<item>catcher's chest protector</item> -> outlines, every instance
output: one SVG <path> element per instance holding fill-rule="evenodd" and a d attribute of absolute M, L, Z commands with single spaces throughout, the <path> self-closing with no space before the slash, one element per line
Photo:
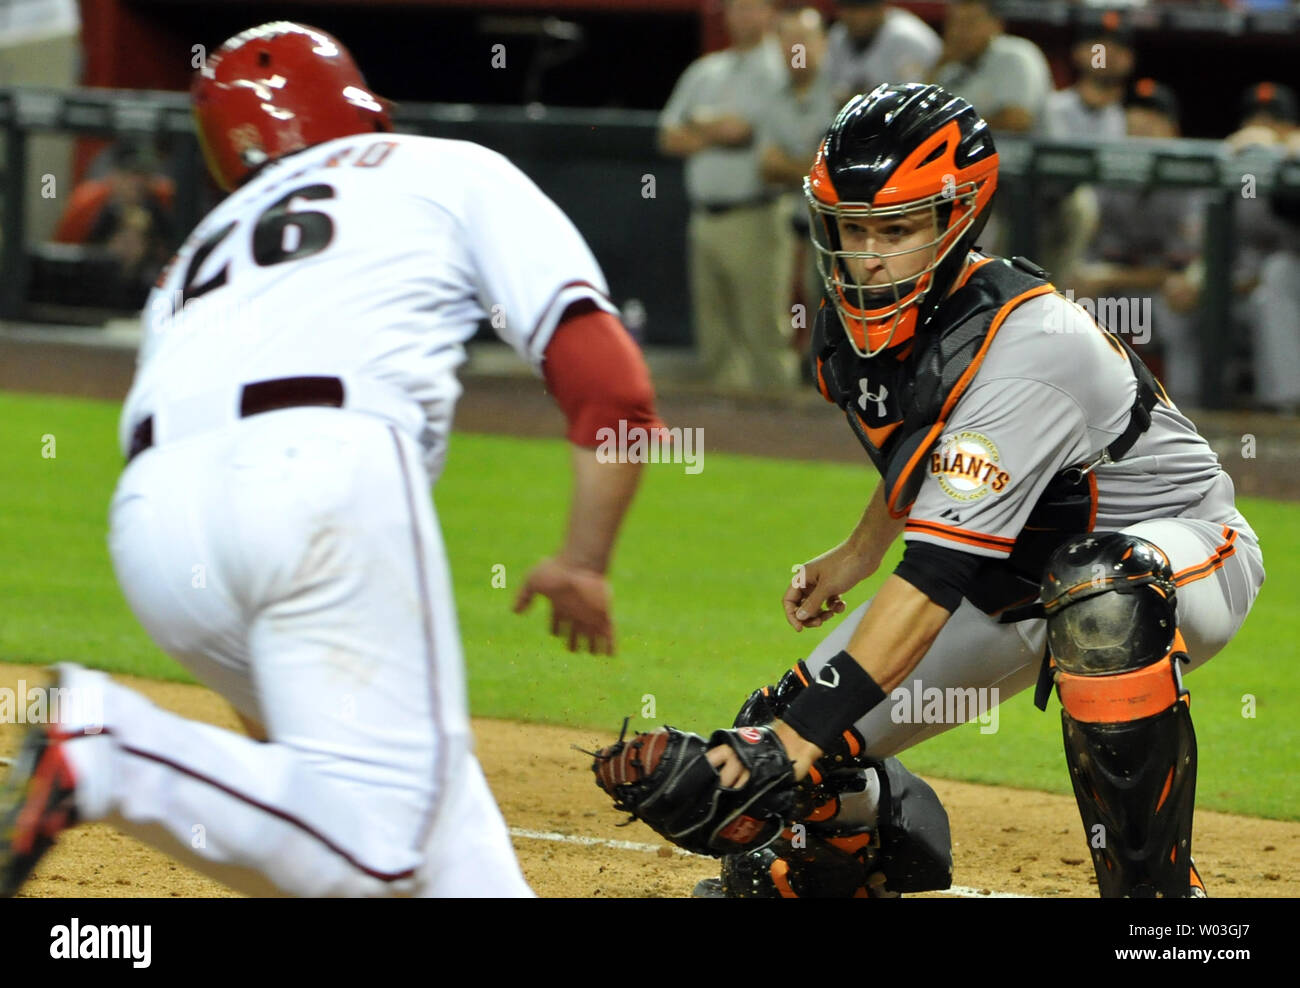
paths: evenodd
<path fill-rule="evenodd" d="M 892 351 L 863 359 L 846 342 L 843 331 L 828 308 L 821 309 L 812 337 L 818 384 L 823 395 L 844 410 L 848 422 L 886 482 L 887 503 L 894 517 L 903 517 L 914 501 L 925 473 L 922 465 L 956 405 L 974 377 L 999 327 L 1014 308 L 1028 299 L 1053 292 L 1042 271 L 1021 259 L 992 259 L 980 264 L 958 290 L 940 307 L 930 325 L 900 353 Z"/>
<path fill-rule="evenodd" d="M 901 353 L 889 352 L 863 359 L 848 344 L 831 308 L 823 306 L 814 325 L 812 352 L 818 388 L 826 399 L 839 406 L 883 479 L 890 515 L 900 519 L 910 511 L 925 475 L 925 466 L 961 397 L 971 385 L 999 328 L 1014 309 L 1028 300 L 1054 291 L 1044 271 L 1022 257 L 985 259 L 939 309 L 931 322 Z M 1072 467 L 1055 476 L 1040 497 L 1016 541 L 1010 559 L 984 563 L 970 600 L 989 614 L 1014 604 L 1034 599 L 1046 558 L 1070 536 L 1089 530 L 1094 492 L 1083 469 Z M 1159 385 L 1124 340 L 1112 334 L 1128 355 L 1139 386 L 1128 429 L 1106 450 L 1107 459 L 1119 460 L 1148 426 Z"/>

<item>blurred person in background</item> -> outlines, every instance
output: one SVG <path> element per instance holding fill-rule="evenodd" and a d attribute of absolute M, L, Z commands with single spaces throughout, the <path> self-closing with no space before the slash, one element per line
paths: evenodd
<path fill-rule="evenodd" d="M 1242 97 L 1239 128 L 1226 139 L 1230 150 L 1239 151 L 1252 147 L 1278 147 L 1300 151 L 1300 104 L 1294 90 L 1287 86 L 1273 82 L 1260 82 L 1249 87 Z"/>
<path fill-rule="evenodd" d="M 1135 82 L 1124 103 L 1125 128 L 1127 137 L 1147 139 L 1173 139 L 1181 136 L 1180 116 L 1181 112 L 1179 100 L 1171 88 L 1150 78 L 1142 78 Z"/>
<path fill-rule="evenodd" d="M 696 343 L 704 373 L 715 386 L 739 385 L 766 390 L 781 390 L 793 383 L 793 368 L 786 358 L 789 315 L 780 281 L 783 262 L 771 245 L 786 238 L 778 197 L 762 178 L 756 128 L 788 79 L 785 58 L 776 39 L 769 34 L 773 12 L 772 0 L 726 0 L 725 11 L 730 44 L 725 50 L 704 55 L 689 66 L 678 81 L 660 118 L 659 147 L 664 154 L 685 159 L 685 184 L 691 211 L 688 232 L 688 261 Z"/>
<path fill-rule="evenodd" d="M 1031 40 L 1006 34 L 995 0 L 954 0 L 949 6 L 945 20 L 941 55 L 932 75 L 932 81 L 971 102 L 993 130 L 1010 133 L 1033 133 L 1041 128 L 1048 97 L 1054 88 L 1050 70 L 1043 52 Z"/>
<path fill-rule="evenodd" d="M 1118 29 L 1117 16 L 1098 29 L 1083 31 L 1071 49 L 1071 61 L 1077 78 L 1072 86 L 1049 94 L 1041 130 L 1045 137 L 1064 140 L 1119 141 L 1127 136 L 1123 97 L 1135 61 L 1131 35 Z M 1037 215 L 1039 252 L 1035 260 L 1048 270 L 1058 284 L 1073 285 L 1077 269 L 1097 229 L 1099 206 L 1094 187 L 1059 181 L 1040 183 Z"/>
<path fill-rule="evenodd" d="M 927 77 L 939 58 L 943 43 L 938 34 L 919 17 L 907 10 L 886 4 L 881 0 L 837 0 L 834 7 L 836 20 L 828 35 L 827 71 L 835 101 L 841 104 L 853 95 L 870 92 L 882 83 L 900 83 L 920 81 Z"/>
<path fill-rule="evenodd" d="M 1291 416 L 1300 415 L 1300 197 L 1293 193 L 1275 193 L 1271 198 L 1272 214 L 1282 227 L 1282 245 L 1263 259 L 1258 284 L 1249 299 L 1248 312 L 1254 332 L 1254 398 L 1259 407 Z"/>
<path fill-rule="evenodd" d="M 1127 332 L 1126 340 L 1148 360 L 1172 393 L 1186 396 L 1184 400 L 1194 401 L 1200 387 L 1200 355 L 1192 307 L 1166 297 L 1166 286 L 1184 273 L 1200 253 L 1203 195 L 1194 190 L 1148 186 L 1098 186 L 1098 221 L 1096 233 L 1071 285 L 1076 298 L 1092 300 L 1100 317 L 1120 303 L 1128 327 L 1111 325 L 1112 332 Z M 1180 136 L 1180 105 L 1172 89 L 1148 78 L 1137 81 L 1125 104 L 1126 131 L 1129 138 L 1170 139 Z"/>
<path fill-rule="evenodd" d="M 1119 29 L 1116 24 L 1082 32 L 1069 52 L 1076 82 L 1069 87 L 1050 93 L 1047 99 L 1043 131 L 1044 136 L 1063 139 L 1080 138 L 1103 140 L 1122 140 L 1126 135 L 1124 97 L 1127 84 L 1136 64 L 1131 32 Z"/>
<path fill-rule="evenodd" d="M 777 22 L 777 36 L 786 57 L 788 79 L 759 122 L 760 167 L 763 179 L 780 192 L 787 227 L 794 239 L 779 246 L 791 263 L 781 283 L 788 287 L 794 282 L 804 308 L 804 318 L 792 320 L 792 349 L 801 355 L 809 342 L 812 320 L 822 295 L 821 278 L 807 241 L 808 217 L 803 195 L 803 183 L 819 146 L 837 110 L 838 103 L 832 94 L 825 60 L 826 34 L 821 14 L 813 7 L 783 11 Z M 806 368 L 807 360 L 799 360 L 799 365 Z"/>
<path fill-rule="evenodd" d="M 1231 284 L 1232 289 L 1228 388 L 1239 388 L 1237 369 L 1243 368 L 1248 348 L 1255 401 L 1267 407 L 1286 409 L 1295 402 L 1300 364 L 1288 290 L 1283 283 L 1291 274 L 1296 235 L 1294 227 L 1276 212 L 1267 196 L 1244 195 L 1233 200 L 1234 239 Z M 1297 100 L 1294 91 L 1275 82 L 1254 83 L 1242 96 L 1238 128 L 1224 140 L 1228 153 L 1241 154 L 1253 148 L 1300 149 L 1296 139 Z M 1170 326 L 1186 331 L 1186 342 L 1170 341 L 1171 378 L 1183 368 L 1199 386 L 1200 356 L 1199 336 L 1195 331 L 1195 314 L 1201 302 L 1205 273 L 1200 260 L 1169 276 L 1161 297 L 1171 311 Z M 1204 210 L 1198 205 L 1194 211 L 1199 222 Z"/>
<path fill-rule="evenodd" d="M 174 183 L 160 173 L 158 162 L 147 148 L 140 144 L 122 143 L 113 152 L 113 167 L 104 178 L 88 180 L 76 187 L 54 233 L 54 242 L 102 247 L 118 262 L 118 283 L 113 294 L 127 307 L 134 308 L 140 305 L 179 241 L 173 218 Z"/>
<path fill-rule="evenodd" d="M 1251 344 L 1253 395 L 1257 406 L 1294 415 L 1300 405 L 1300 210 L 1292 197 L 1276 194 L 1268 197 L 1244 197 L 1236 203 L 1235 226 L 1237 248 L 1234 269 L 1234 290 L 1240 301 L 1234 308 L 1235 321 Z M 1300 157 L 1300 101 L 1292 88 L 1273 82 L 1261 82 L 1250 86 L 1242 96 L 1239 128 L 1225 140 L 1231 152 L 1241 153 L 1253 148 L 1270 148 Z"/>
<path fill-rule="evenodd" d="M 1055 88 L 1046 58 L 1036 44 L 1027 39 L 1006 34 L 996 0 L 954 0 L 949 4 L 944 24 L 942 53 L 929 80 L 970 102 L 994 132 L 1033 135 L 1041 129 L 1048 96 Z M 994 203 L 992 214 L 982 236 L 981 245 L 993 253 L 1014 253 L 1010 240 L 1009 199 L 1005 194 Z"/>

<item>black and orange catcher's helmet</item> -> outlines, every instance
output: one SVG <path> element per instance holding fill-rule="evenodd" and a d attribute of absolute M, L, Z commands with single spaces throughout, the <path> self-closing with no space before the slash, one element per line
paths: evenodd
<path fill-rule="evenodd" d="M 392 130 L 389 102 L 371 92 L 348 50 L 328 32 L 293 22 L 279 21 L 252 28 L 229 39 L 209 58 L 193 80 L 191 96 L 199 139 L 212 176 L 224 190 L 233 190 L 269 161 L 332 139 L 362 133 Z"/>
<path fill-rule="evenodd" d="M 927 322 L 962 271 L 968 254 L 986 223 L 997 180 L 998 157 L 988 127 L 970 103 L 932 84 L 885 85 L 850 100 L 839 112 L 822 143 L 803 188 L 812 214 L 811 236 L 829 304 L 834 304 L 852 346 L 866 358 L 908 342 Z M 890 260 L 904 252 L 881 252 L 879 244 L 866 253 L 842 250 L 838 221 L 845 218 L 886 218 L 926 210 L 935 220 L 936 235 L 929 243 L 915 249 L 933 253 L 919 274 L 868 288 L 855 282 L 845 261 L 852 258 L 879 258 L 888 274 Z"/>

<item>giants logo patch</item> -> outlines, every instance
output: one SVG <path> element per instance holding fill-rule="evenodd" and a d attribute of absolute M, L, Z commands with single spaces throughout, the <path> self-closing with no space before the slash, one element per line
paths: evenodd
<path fill-rule="evenodd" d="M 1002 492 L 1011 481 L 1010 475 L 1001 468 L 998 447 L 989 438 L 977 432 L 964 431 L 943 438 L 938 448 L 930 457 L 930 472 L 946 495 L 955 500 L 966 502 L 977 500 L 991 493 L 996 495 Z"/>

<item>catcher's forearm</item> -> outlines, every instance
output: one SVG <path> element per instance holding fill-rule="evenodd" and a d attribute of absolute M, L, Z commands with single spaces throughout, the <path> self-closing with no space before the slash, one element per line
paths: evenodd
<path fill-rule="evenodd" d="M 779 719 L 773 723 L 775 734 L 782 743 L 788 756 L 794 765 L 796 781 L 804 779 L 815 762 L 822 757 L 824 751 L 815 744 L 802 737 L 797 731 Z"/>
<path fill-rule="evenodd" d="M 619 528 L 626 512 L 632 501 L 639 481 L 642 463 L 599 462 L 596 450 L 573 445 L 572 458 L 574 485 L 567 535 L 559 558 L 574 565 L 602 573 L 607 571 Z"/>
<path fill-rule="evenodd" d="M 850 639 L 847 650 L 878 684 L 886 694 L 902 683 L 920 662 L 950 617 L 951 612 L 934 602 L 924 593 L 902 578 L 891 574 L 871 602 Z"/>
<path fill-rule="evenodd" d="M 857 525 L 846 541 L 860 557 L 873 560 L 878 563 L 904 528 L 906 519 L 895 519 L 891 517 L 886 506 L 884 493 L 885 485 L 882 481 L 877 487 Z"/>
<path fill-rule="evenodd" d="M 951 613 L 899 576 L 891 575 L 868 607 L 844 651 L 834 656 L 788 707 L 781 722 L 776 725 L 776 732 L 795 768 L 796 778 L 804 778 L 810 767 L 843 732 L 885 700 L 890 691 L 901 683 L 921 661 Z"/>

